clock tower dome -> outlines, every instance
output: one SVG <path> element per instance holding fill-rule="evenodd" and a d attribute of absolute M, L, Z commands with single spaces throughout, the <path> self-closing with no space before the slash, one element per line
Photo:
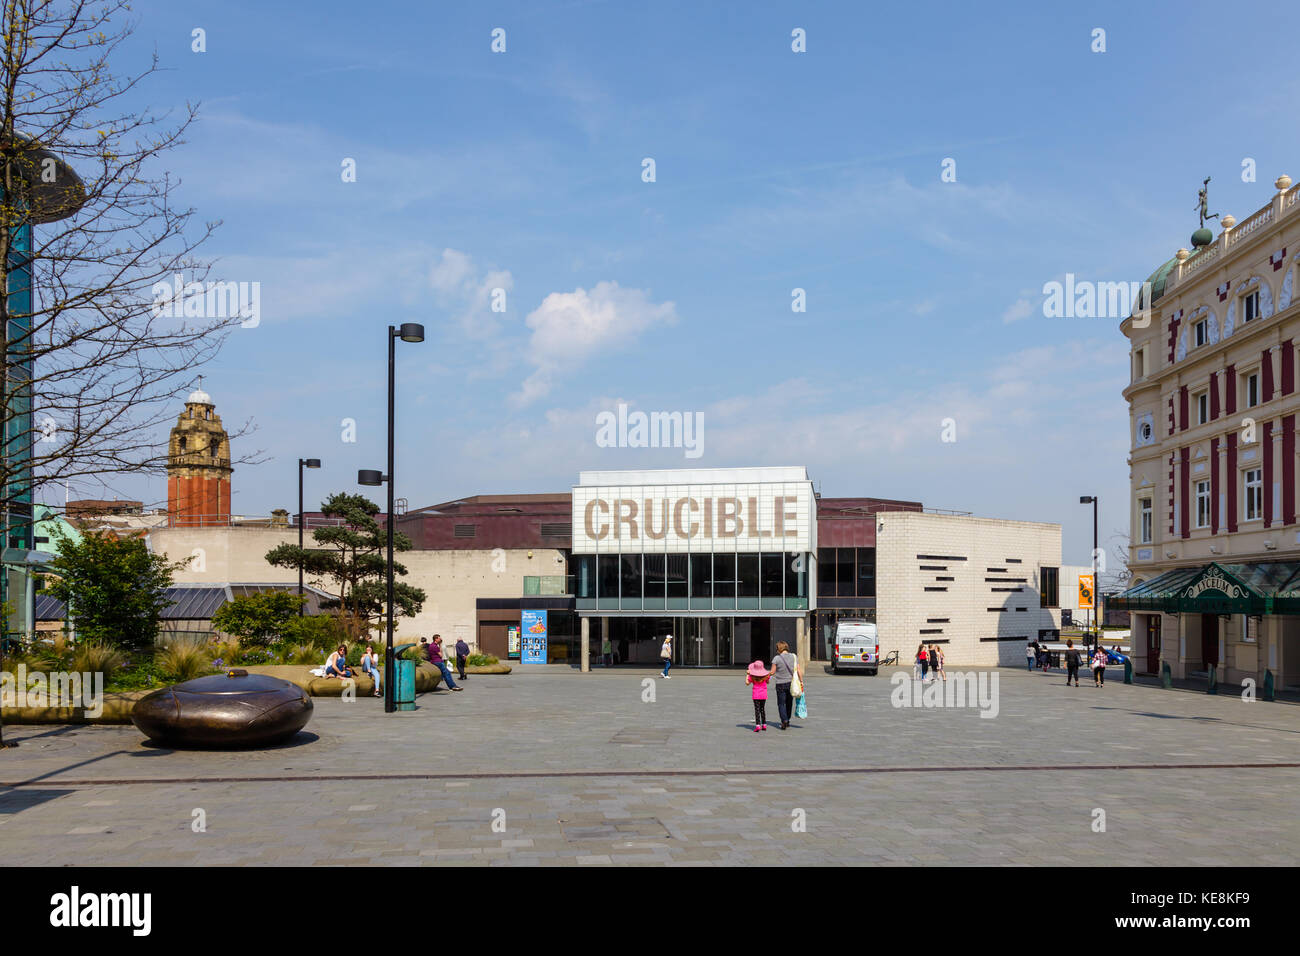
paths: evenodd
<path fill-rule="evenodd" d="M 227 525 L 231 512 L 231 456 L 228 435 L 215 411 L 211 398 L 203 389 L 201 376 L 198 388 L 189 395 L 175 427 L 171 430 L 168 457 L 168 522 L 170 526 Z"/>

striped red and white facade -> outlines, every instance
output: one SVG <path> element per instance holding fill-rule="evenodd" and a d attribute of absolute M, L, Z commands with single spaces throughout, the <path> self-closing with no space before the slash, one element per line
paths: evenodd
<path fill-rule="evenodd" d="M 1222 232 L 1208 245 L 1190 254 L 1182 249 L 1168 266 L 1163 291 L 1157 285 L 1149 322 L 1126 319 L 1120 328 L 1131 341 L 1132 382 L 1124 391 L 1131 413 L 1131 567 L 1135 585 L 1176 568 L 1201 567 L 1212 562 L 1240 564 L 1300 559 L 1300 523 L 1297 519 L 1296 419 L 1300 404 L 1297 376 L 1300 346 L 1300 189 L 1282 176 L 1269 203 L 1240 223 L 1225 215 Z M 1220 620 L 1217 626 L 1205 615 L 1134 615 L 1134 640 L 1138 661 L 1148 616 L 1165 618 L 1151 626 L 1161 631 L 1159 660 L 1170 663 L 1174 676 L 1185 676 L 1215 662 L 1222 680 L 1256 677 L 1267 668 L 1278 674 L 1282 648 L 1295 640 L 1293 668 L 1300 674 L 1300 619 Z"/>

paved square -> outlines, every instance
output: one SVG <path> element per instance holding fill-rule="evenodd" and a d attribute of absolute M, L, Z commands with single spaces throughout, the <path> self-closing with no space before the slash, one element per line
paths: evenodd
<path fill-rule="evenodd" d="M 1300 848 L 1295 795 L 1300 784 L 1300 706 L 1137 685 L 1065 687 L 1063 675 L 1000 669 L 997 717 L 981 717 L 978 708 L 894 708 L 890 676 L 824 676 L 815 664 L 808 693 L 809 718 L 787 732 L 753 733 L 751 706 L 742 672 L 676 670 L 667 682 L 650 671 L 616 670 L 583 675 L 559 666 L 470 678 L 465 693 L 421 696 L 417 711 L 384 716 L 379 700 L 318 699 L 309 730 L 290 746 L 244 753 L 168 751 L 147 745 L 133 727 L 10 727 L 6 732 L 23 746 L 0 753 L 0 865 L 438 864 L 607 866 L 629 864 L 1292 865 Z M 1093 832 L 1094 810 L 1105 812 L 1105 832 Z"/>

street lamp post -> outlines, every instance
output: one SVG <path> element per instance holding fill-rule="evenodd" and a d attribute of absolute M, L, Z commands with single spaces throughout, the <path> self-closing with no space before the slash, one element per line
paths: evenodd
<path fill-rule="evenodd" d="M 1080 504 L 1093 504 L 1093 544 L 1091 565 L 1092 569 L 1092 604 L 1091 613 L 1094 636 L 1094 651 L 1100 640 L 1100 628 L 1098 622 L 1098 614 L 1100 590 L 1098 567 L 1098 496 L 1080 496 Z"/>
<path fill-rule="evenodd" d="M 395 344 L 397 339 L 410 343 L 418 343 L 424 341 L 424 326 L 414 323 L 404 323 L 400 327 L 388 326 L 388 412 L 387 475 L 371 470 L 358 470 L 358 484 L 374 486 L 387 482 L 386 536 L 387 542 L 386 601 L 387 606 L 384 684 L 384 705 L 386 714 L 395 711 L 393 680 L 395 671 L 393 646 L 394 630 L 394 510 L 395 506 L 394 483 L 395 460 L 394 441 L 395 411 Z"/>
<path fill-rule="evenodd" d="M 303 490 L 303 468 L 317 469 L 321 468 L 321 461 L 317 459 L 299 459 L 298 461 L 299 466 L 298 481 L 298 499 L 299 509 L 297 518 L 298 524 L 300 557 L 304 547 Z M 303 565 L 300 558 L 299 564 L 298 589 L 299 598 L 303 597 L 304 589 Z M 300 602 L 299 611 L 300 618 L 304 613 L 304 608 Z"/>

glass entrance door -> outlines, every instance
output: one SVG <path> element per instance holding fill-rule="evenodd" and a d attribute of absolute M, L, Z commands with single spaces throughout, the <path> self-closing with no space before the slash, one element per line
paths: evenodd
<path fill-rule="evenodd" d="M 677 637 L 678 655 L 679 662 L 685 666 L 707 667 L 732 666 L 732 618 L 705 617 L 697 618 L 674 618 L 674 633 Z"/>
<path fill-rule="evenodd" d="M 733 665 L 732 652 L 732 628 L 733 620 L 729 618 L 710 618 L 709 622 L 715 633 L 715 646 L 716 650 L 715 659 L 716 666 L 729 666 Z"/>

